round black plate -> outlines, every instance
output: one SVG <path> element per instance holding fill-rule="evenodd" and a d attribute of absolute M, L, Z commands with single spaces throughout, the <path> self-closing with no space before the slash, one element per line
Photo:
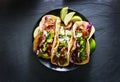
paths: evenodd
<path fill-rule="evenodd" d="M 80 66 L 70 63 L 70 65 L 66 67 L 62 67 L 56 66 L 50 63 L 52 62 L 48 59 L 38 58 L 38 59 L 40 62 L 42 64 L 48 68 L 56 71 L 64 71 L 62 72 L 74 70 L 80 67 Z M 36 28 L 39 24 L 39 23 L 44 15 L 53 15 L 61 17 L 60 16 L 60 10 L 62 9 L 54 9 L 56 10 L 52 10 L 43 15 L 37 22 L 35 25 L 34 29 L 33 30 L 33 34 L 34 32 L 35 27 Z M 75 12 L 77 13 L 74 15 L 77 15 L 81 17 L 84 21 L 88 21 L 83 15 L 76 11 Z M 75 10 L 70 9 L 69 8 L 68 12 L 71 12 Z M 34 38 L 33 37 L 33 39 L 34 39 Z"/>

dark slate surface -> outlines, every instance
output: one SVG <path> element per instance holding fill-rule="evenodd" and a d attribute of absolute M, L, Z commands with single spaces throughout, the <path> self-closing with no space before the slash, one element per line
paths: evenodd
<path fill-rule="evenodd" d="M 0 82 L 64 82 L 68 81 L 75 82 L 120 82 L 120 29 L 120 0 L 0 0 Z M 92 55 L 89 64 L 83 66 L 78 69 L 72 71 L 66 72 L 59 72 L 51 70 L 42 65 L 37 59 L 32 50 L 32 31 L 34 27 L 34 25 L 41 16 L 45 13 L 51 10 L 58 8 L 65 7 L 63 6 L 68 6 L 69 8 L 74 9 L 79 12 L 83 14 L 88 18 L 88 20 L 92 22 L 96 28 L 95 37 L 97 43 L 97 47 L 95 51 Z"/>

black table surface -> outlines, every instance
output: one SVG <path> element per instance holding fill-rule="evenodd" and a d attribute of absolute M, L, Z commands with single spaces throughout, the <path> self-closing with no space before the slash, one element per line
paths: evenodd
<path fill-rule="evenodd" d="M 120 0 L 0 0 L 0 82 L 64 82 L 68 81 L 75 82 L 120 82 L 120 28 Z M 80 68 L 72 71 L 66 72 L 58 72 L 47 68 L 39 62 L 32 49 L 32 32 L 35 24 L 40 17 L 47 12 L 54 9 L 60 8 L 65 6 L 69 6 L 68 7 L 77 11 L 83 14 L 88 20 L 92 22 L 95 27 L 96 31 L 95 33 L 95 37 L 97 44 L 96 50 L 95 51 L 92 55 L 88 64 L 80 67 Z"/>

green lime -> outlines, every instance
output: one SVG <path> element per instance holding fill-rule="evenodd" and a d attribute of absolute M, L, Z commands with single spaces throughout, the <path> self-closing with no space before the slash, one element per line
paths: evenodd
<path fill-rule="evenodd" d="M 94 51 L 96 47 L 96 42 L 92 37 L 90 40 L 90 51 L 93 52 L 94 52 Z"/>
<path fill-rule="evenodd" d="M 71 21 L 75 22 L 78 21 L 82 21 L 82 18 L 79 16 L 73 16 L 71 20 Z"/>
<path fill-rule="evenodd" d="M 40 30 L 38 26 L 37 28 L 35 28 L 33 36 L 34 38 L 39 34 L 39 30 Z"/>
<path fill-rule="evenodd" d="M 60 12 L 60 17 L 62 21 L 63 21 L 68 12 L 68 7 L 63 7 Z"/>
<path fill-rule="evenodd" d="M 63 21 L 66 26 L 70 21 L 75 13 L 76 12 L 71 12 L 69 13 L 65 16 L 64 21 Z"/>

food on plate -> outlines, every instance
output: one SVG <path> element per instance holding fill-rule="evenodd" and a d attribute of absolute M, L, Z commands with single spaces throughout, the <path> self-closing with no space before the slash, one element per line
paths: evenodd
<path fill-rule="evenodd" d="M 60 16 L 56 16 L 52 14 L 48 14 L 42 17 L 41 21 L 40 21 L 38 26 L 35 29 L 33 35 L 34 38 L 33 43 L 33 49 L 36 54 L 39 58 L 50 59 L 52 64 L 59 66 L 67 66 L 71 63 L 78 65 L 82 65 L 88 63 L 90 58 L 90 53 L 94 51 L 96 46 L 96 42 L 95 41 L 92 37 L 95 31 L 95 29 L 93 25 L 89 22 L 84 20 L 81 16 L 76 15 L 76 12 L 74 11 L 69 12 L 68 7 L 63 7 L 60 12 Z"/>
<path fill-rule="evenodd" d="M 74 23 L 73 28 L 73 35 L 75 40 L 74 41 L 72 49 L 71 47 L 70 61 L 75 64 L 80 65 L 81 64 L 85 64 L 89 62 L 90 49 L 89 42 L 89 38 L 91 38 L 91 34 L 92 36 L 95 30 L 91 23 L 84 21 L 78 21 Z"/>
<path fill-rule="evenodd" d="M 56 40 L 57 42 L 56 46 L 53 47 L 51 59 L 51 63 L 57 65 L 61 66 L 65 66 L 69 65 L 69 57 L 70 53 L 69 50 L 71 46 L 70 41 L 71 39 L 72 41 L 72 29 L 71 31 L 72 27 L 71 29 L 72 25 L 71 22 L 69 25 L 65 27 L 66 26 L 61 26 L 61 28 L 59 30 L 57 36 L 56 34 L 57 39 Z"/>
<path fill-rule="evenodd" d="M 60 17 L 62 21 L 63 21 L 65 17 L 68 12 L 68 7 L 65 7 L 61 9 L 60 13 Z"/>
<path fill-rule="evenodd" d="M 33 44 L 34 52 L 37 52 L 35 53 L 39 56 L 37 57 L 42 57 L 48 59 L 51 57 L 51 51 L 54 39 L 56 33 L 55 33 L 58 27 L 59 29 L 60 25 L 61 24 L 59 24 L 61 20 L 60 19 L 59 17 L 52 15 L 45 15 L 40 22 L 39 26 L 36 28 L 34 32 L 34 39 Z M 38 32 L 36 32 L 36 29 L 37 29 Z"/>
<path fill-rule="evenodd" d="M 63 21 L 65 25 L 69 25 L 68 24 L 72 18 L 74 16 L 75 12 L 71 12 L 69 13 L 65 16 L 64 21 Z"/>
<path fill-rule="evenodd" d="M 34 31 L 33 37 L 35 38 L 40 32 L 40 28 L 38 26 Z"/>
<path fill-rule="evenodd" d="M 82 21 L 82 18 L 79 16 L 73 16 L 71 20 L 72 22 L 81 21 Z"/>

